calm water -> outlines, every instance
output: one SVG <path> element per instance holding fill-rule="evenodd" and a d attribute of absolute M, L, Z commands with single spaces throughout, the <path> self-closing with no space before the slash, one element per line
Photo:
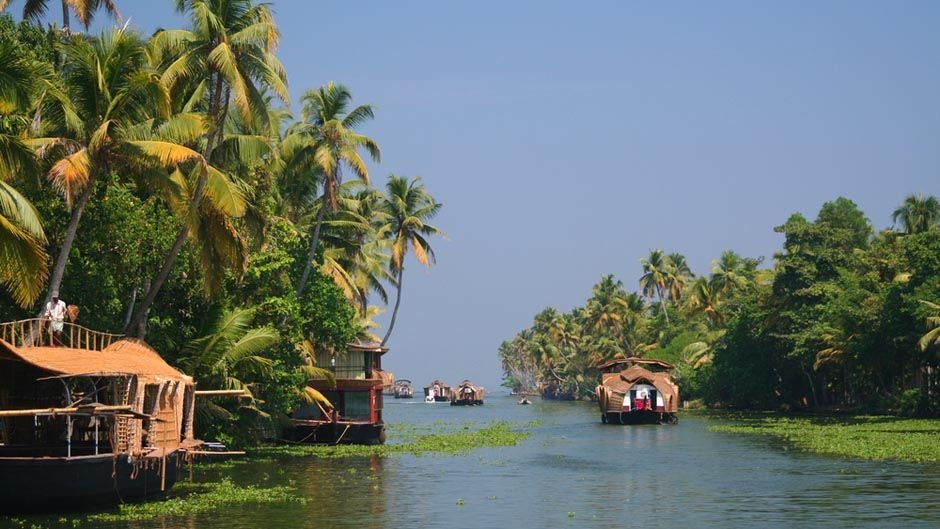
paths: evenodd
<path fill-rule="evenodd" d="M 593 404 L 534 401 L 532 406 L 518 406 L 511 396 L 494 396 L 483 407 L 453 408 L 445 404 L 387 400 L 387 421 L 421 425 L 438 422 L 541 421 L 531 437 L 516 447 L 478 449 L 467 456 L 395 456 L 384 459 L 321 460 L 295 457 L 276 464 L 247 464 L 223 472 L 242 484 L 291 484 L 310 500 L 305 504 L 243 506 L 181 520 L 165 520 L 114 526 L 138 529 L 175 527 L 210 528 L 509 528 L 736 527 L 940 527 L 940 466 L 874 462 L 819 457 L 789 450 L 764 438 L 709 432 L 706 427 L 719 419 L 683 415 L 678 426 L 602 426 Z M 211 477 L 197 468 L 197 479 Z"/>

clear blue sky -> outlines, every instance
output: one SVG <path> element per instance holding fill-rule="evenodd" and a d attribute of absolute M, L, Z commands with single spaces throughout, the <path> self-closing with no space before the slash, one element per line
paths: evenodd
<path fill-rule="evenodd" d="M 695 273 L 705 273 L 723 249 L 770 259 L 783 242 L 772 230 L 795 211 L 814 217 L 822 203 L 842 195 L 858 203 L 878 230 L 890 226 L 890 212 L 911 192 L 940 193 L 940 1 L 729 2 L 462 2 L 377 0 L 353 2 L 276 1 L 272 4 L 282 33 L 281 54 L 294 96 L 333 79 L 350 87 L 357 102 L 374 104 L 378 118 L 364 131 L 380 141 L 384 160 L 370 169 L 378 187 L 389 173 L 423 176 L 426 186 L 445 206 L 437 221 L 450 238 L 434 242 L 439 264 L 428 272 L 414 262 L 406 269 L 404 298 L 386 367 L 421 385 L 437 377 L 455 383 L 466 377 L 494 387 L 502 376 L 495 350 L 549 304 L 566 311 L 582 303 L 601 274 L 613 273 L 635 290 L 642 257 L 655 248 L 685 253 Z M 117 0 L 122 11 L 142 32 L 184 24 L 169 2 Z"/>

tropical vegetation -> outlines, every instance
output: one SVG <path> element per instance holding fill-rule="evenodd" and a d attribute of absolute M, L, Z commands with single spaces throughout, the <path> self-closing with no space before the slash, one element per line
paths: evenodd
<path fill-rule="evenodd" d="M 177 0 L 174 7 L 188 19 L 187 28 L 163 28 L 148 37 L 124 25 L 115 1 L 28 1 L 24 5 L 22 23 L 0 14 L 0 287 L 0 320 L 33 318 L 53 292 L 80 309 L 77 323 L 94 329 L 142 337 L 206 389 L 243 389 L 246 397 L 201 402 L 197 424 L 203 435 L 240 442 L 277 435 L 282 419 L 301 402 L 326 399 L 307 385 L 309 378 L 330 378 L 332 373 L 315 365 L 316 351 L 344 352 L 348 341 L 379 341 L 374 319 L 396 292 L 396 309 L 401 298 L 401 275 L 409 249 L 417 262 L 428 266 L 435 258 L 428 239 L 442 232 L 427 222 L 442 208 L 418 178 L 389 177 L 388 186 L 373 187 L 368 162 L 380 160 L 379 142 L 357 131 L 376 116 L 370 105 L 356 101 L 350 88 L 332 81 L 302 92 L 300 118 L 290 112 L 287 73 L 277 57 L 278 27 L 268 4 L 251 0 Z M 92 35 L 68 25 L 75 18 L 86 32 L 94 14 L 104 12 L 121 24 Z M 39 25 L 61 3 L 62 27 Z M 356 177 L 343 183 L 344 171 Z"/>
<path fill-rule="evenodd" d="M 681 254 L 656 249 L 640 260 L 635 293 L 612 275 L 602 276 L 584 305 L 563 313 L 552 306 L 536 314 L 531 325 L 498 347 L 507 385 L 519 391 L 535 391 L 556 398 L 590 398 L 599 375 L 598 366 L 616 357 L 654 357 L 674 364 L 683 399 L 720 407 L 760 409 L 851 409 L 919 416 L 940 416 L 940 215 L 936 196 L 909 195 L 892 215 L 895 225 L 876 233 L 871 223 L 853 202 L 843 197 L 823 204 L 814 221 L 796 213 L 774 230 L 784 236 L 783 246 L 768 265 L 760 258 L 747 258 L 729 250 L 722 252 L 707 275 L 694 275 Z"/>

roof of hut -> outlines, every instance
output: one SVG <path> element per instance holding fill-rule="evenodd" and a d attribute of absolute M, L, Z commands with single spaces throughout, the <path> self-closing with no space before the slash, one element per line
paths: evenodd
<path fill-rule="evenodd" d="M 391 386 L 394 382 L 394 373 L 382 370 L 377 369 L 373 369 L 373 373 L 382 381 L 383 385 Z"/>
<path fill-rule="evenodd" d="M 0 356 L 15 360 L 19 360 L 56 375 L 72 376 L 81 375 L 113 376 L 118 375 L 145 375 L 187 380 L 191 379 L 165 362 L 156 351 L 142 341 L 134 339 L 121 339 L 98 351 L 65 347 L 16 347 L 5 341 L 0 340 Z"/>
<path fill-rule="evenodd" d="M 347 347 L 349 351 L 359 351 L 378 352 L 381 354 L 387 353 L 389 349 L 376 342 L 366 343 L 359 342 L 357 343 L 348 343 Z"/>
<path fill-rule="evenodd" d="M 399 379 L 394 382 L 396 385 L 403 384 L 411 385 L 412 383 L 412 381 L 407 379 Z"/>
<path fill-rule="evenodd" d="M 619 356 L 597 366 L 597 369 L 602 370 L 621 364 L 642 365 L 654 365 L 666 369 L 674 369 L 675 366 L 666 362 L 660 360 L 637 357 L 627 357 Z"/>
<path fill-rule="evenodd" d="M 447 384 L 442 381 L 438 379 L 436 379 L 427 386 L 425 387 L 431 387 L 435 385 L 437 385 L 441 387 L 445 387 L 445 388 L 449 387 Z"/>

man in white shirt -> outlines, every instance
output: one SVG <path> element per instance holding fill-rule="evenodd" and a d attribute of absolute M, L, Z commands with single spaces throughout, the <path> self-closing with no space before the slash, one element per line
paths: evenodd
<path fill-rule="evenodd" d="M 57 345 L 61 344 L 60 336 L 64 326 L 64 320 L 66 315 L 67 309 L 66 303 L 58 298 L 58 292 L 53 292 L 51 301 L 46 304 L 45 311 L 42 317 L 51 321 L 51 327 L 53 335 L 53 345 Z"/>

